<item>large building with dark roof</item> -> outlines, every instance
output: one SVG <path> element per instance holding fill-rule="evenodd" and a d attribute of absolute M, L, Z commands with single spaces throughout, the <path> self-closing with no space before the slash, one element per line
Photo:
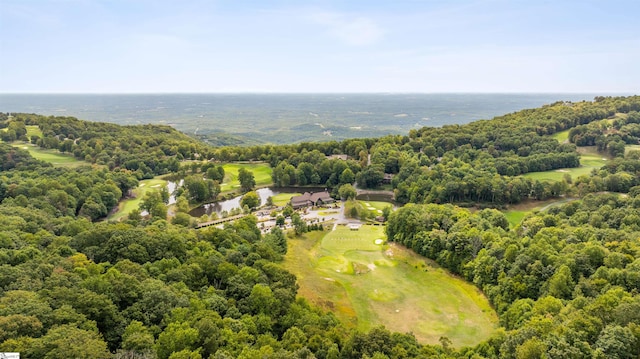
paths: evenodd
<path fill-rule="evenodd" d="M 312 206 L 318 206 L 326 204 L 333 203 L 334 200 L 326 190 L 322 192 L 312 193 L 306 192 L 302 195 L 292 197 L 290 202 L 292 207 L 295 209 Z"/>

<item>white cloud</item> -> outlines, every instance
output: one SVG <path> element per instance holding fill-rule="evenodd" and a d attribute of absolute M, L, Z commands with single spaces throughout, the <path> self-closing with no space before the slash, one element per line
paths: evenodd
<path fill-rule="evenodd" d="M 344 43 L 349 45 L 360 46 L 370 45 L 379 41 L 384 34 L 383 29 L 370 18 L 359 16 L 351 16 L 337 13 L 322 12 L 310 14 L 309 18 L 315 23 L 325 26 L 331 35 Z"/>

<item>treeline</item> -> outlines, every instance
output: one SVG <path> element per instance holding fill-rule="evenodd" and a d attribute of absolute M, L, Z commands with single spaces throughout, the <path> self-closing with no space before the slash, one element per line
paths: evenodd
<path fill-rule="evenodd" d="M 87 166 L 74 169 L 54 168 L 50 164 L 35 160 L 25 151 L 0 142 L 0 166 L 3 170 L 0 174 L 0 203 L 7 205 L 15 205 L 43 212 L 55 217 L 74 217 L 79 216 L 94 220 L 105 217 L 131 189 L 136 187 L 138 183 L 136 176 L 130 171 L 122 170 L 110 171 L 106 168 L 96 169 Z"/>
<path fill-rule="evenodd" d="M 179 171 L 181 160 L 188 159 L 209 159 L 212 155 L 211 148 L 183 134 L 169 126 L 153 125 L 123 126 L 105 123 L 82 121 L 72 117 L 62 117 L 19 114 L 4 114 L 4 126 L 22 128 L 28 125 L 38 126 L 44 137 L 33 136 L 30 140 L 42 148 L 55 149 L 71 154 L 78 159 L 97 164 L 106 166 L 110 169 L 120 168 L 134 171 L 139 179 L 148 178 L 158 175 Z M 16 138 L 26 140 L 26 134 Z"/>
<path fill-rule="evenodd" d="M 282 187 L 298 185 L 299 186 L 313 185 L 320 186 L 325 186 L 333 188 L 345 183 L 353 183 L 356 175 L 361 169 L 361 165 L 358 161 L 327 158 L 327 156 L 317 150 L 313 150 L 291 155 L 288 158 L 278 162 L 274 168 L 272 174 L 273 181 L 276 186 Z"/>
<path fill-rule="evenodd" d="M 640 109 L 640 97 L 597 98 L 594 102 L 558 103 L 467 125 L 411 131 L 409 135 L 311 144 L 233 148 L 209 148 L 165 126 L 119 126 L 80 121 L 73 118 L 1 113 L 0 124 L 7 139 L 26 139 L 26 126 L 39 125 L 44 137 L 29 139 L 46 148 L 56 148 L 98 165 L 72 169 L 56 168 L 34 159 L 25 151 L 0 143 L 0 352 L 20 352 L 24 358 L 322 358 L 636 358 L 640 349 L 640 157 L 636 151 L 618 157 L 590 175 L 549 184 L 516 176 L 521 173 L 577 165 L 574 144 L 561 144 L 545 135 L 626 113 L 620 132 Z M 277 185 L 321 185 L 334 187 L 355 181 L 362 187 L 379 187 L 387 174 L 394 175 L 390 183 L 401 203 L 479 202 L 494 205 L 572 193 L 585 198 L 528 216 L 512 231 L 504 215 L 492 208 L 473 212 L 450 205 L 410 204 L 389 215 L 387 237 L 431 259 L 482 288 L 498 312 L 502 327 L 488 340 L 472 348 L 451 349 L 444 337 L 440 346 L 420 345 L 411 334 L 392 333 L 381 327 L 366 333 L 344 328 L 332 314 L 319 311 L 297 297 L 296 278 L 276 264 L 286 251 L 286 235 L 277 229 L 263 236 L 250 215 L 220 229 L 195 230 L 167 222 L 162 194 L 142 200 L 151 217 L 144 218 L 137 212 L 122 223 L 95 223 L 143 178 L 164 173 L 185 174 L 185 188 L 192 201 L 211 196 L 224 173 L 217 164 L 193 164 L 188 177 L 182 159 L 263 160 L 271 163 Z M 347 160 L 326 156 L 348 154 Z M 591 194 L 604 190 L 624 193 Z"/>
<path fill-rule="evenodd" d="M 537 109 L 525 110 L 486 121 L 479 121 L 461 126 L 455 125 L 411 131 L 408 137 L 392 136 L 380 139 L 370 150 L 373 165 L 384 166 L 385 172 L 398 174 L 392 182 L 398 199 L 403 203 L 479 201 L 496 204 L 515 203 L 528 198 L 540 199 L 555 196 L 564 192 L 563 184 L 551 184 L 514 177 L 520 174 L 579 166 L 579 157 L 574 144 L 562 144 L 547 135 L 583 124 L 605 119 L 617 113 L 626 113 L 640 109 L 640 96 L 633 97 L 599 98 L 592 102 L 569 103 L 560 102 Z"/>
<path fill-rule="evenodd" d="M 51 165 L 46 164 L 35 159 L 26 151 L 9 145 L 5 143 L 0 143 L 0 171 L 7 171 L 17 167 L 18 169 L 35 168 L 41 166 L 46 166 L 51 167 Z"/>
<path fill-rule="evenodd" d="M 620 114 L 599 147 L 620 156 L 624 154 L 624 143 L 637 143 L 638 111 L 640 107 L 640 96 L 626 97 L 599 97 L 591 102 L 559 102 L 536 109 L 525 110 L 488 120 L 459 125 L 413 130 L 406 136 L 392 135 L 380 138 L 297 144 L 214 148 L 206 146 L 166 126 L 121 126 L 81 121 L 73 118 L 15 114 L 3 124 L 22 134 L 24 125 L 39 125 L 45 137 L 34 141 L 44 148 L 57 148 L 93 163 L 104 164 L 111 169 L 122 168 L 134 171 L 139 179 L 180 170 L 180 161 L 184 159 L 206 159 L 218 161 L 256 160 L 268 162 L 274 170 L 273 179 L 276 186 L 319 186 L 337 189 L 341 184 L 357 182 L 360 188 L 377 188 L 394 176 L 391 184 L 400 202 L 488 202 L 494 205 L 513 203 L 529 198 L 542 198 L 557 195 L 559 188 L 549 188 L 550 184 L 524 183 L 531 191 L 513 190 L 522 182 L 511 178 L 522 174 L 579 166 L 579 155 L 574 144 L 562 144 L 547 135 L 571 128 L 570 138 L 579 144 L 590 143 L 589 129 L 598 127 L 602 120 Z M 460 161 L 466 165 L 467 178 L 459 175 Z M 507 188 L 511 194 L 495 195 Z M 458 178 L 457 185 L 451 183 L 451 176 Z M 348 160 L 340 159 L 332 155 L 344 155 Z"/>
<path fill-rule="evenodd" d="M 126 172 L 111 172 L 103 168 L 58 169 L 29 159 L 29 155 L 2 145 L 2 150 L 20 154 L 24 159 L 1 173 L 3 196 L 0 201 L 0 352 L 21 352 L 23 358 L 263 358 L 361 358 L 367 356 L 422 357 L 445 352 L 443 348 L 419 345 L 412 335 L 393 333 L 378 327 L 367 334 L 345 329 L 332 314 L 322 312 L 296 297 L 297 289 L 294 276 L 276 264 L 287 249 L 285 234 L 277 228 L 262 236 L 254 216 L 247 216 L 221 229 L 195 230 L 170 224 L 164 218 L 132 216 L 123 223 L 93 223 L 81 214 L 94 195 L 114 200 L 120 191 L 118 177 Z M 67 203 L 52 201 L 66 195 Z M 136 180 L 130 173 L 122 178 Z"/>
<path fill-rule="evenodd" d="M 482 161 L 475 162 L 476 166 L 461 160 L 454 154 L 447 154 L 438 164 L 425 167 L 414 162 L 408 163 L 392 181 L 395 188 L 395 199 L 401 203 L 443 203 L 466 202 L 471 204 L 481 202 L 485 202 L 495 205 L 518 203 L 527 199 L 542 200 L 566 194 L 570 187 L 566 181 L 552 182 L 533 180 L 528 178 L 503 176 L 499 175 L 489 160 L 484 166 L 480 165 Z"/>
<path fill-rule="evenodd" d="M 613 157 L 619 157 L 624 155 L 626 144 L 636 145 L 640 143 L 640 112 L 636 111 L 632 111 L 623 116 L 595 122 L 585 125 L 576 126 L 569 131 L 569 141 L 579 146 L 596 146 L 599 152 L 607 153 Z"/>
<path fill-rule="evenodd" d="M 626 97 L 599 97 L 591 102 L 585 101 L 577 103 L 559 102 L 536 109 L 525 110 L 483 121 L 479 121 L 464 125 L 454 125 L 413 130 L 406 136 L 392 135 L 374 139 L 355 139 L 338 142 L 308 143 L 280 146 L 256 146 L 244 148 L 222 148 L 214 150 L 214 157 L 222 160 L 249 159 L 268 161 L 274 169 L 274 183 L 279 186 L 300 185 L 317 185 L 335 188 L 345 183 L 339 178 L 347 166 L 351 173 L 345 174 L 345 180 L 353 177 L 360 188 L 379 188 L 385 181 L 385 174 L 394 176 L 391 184 L 396 193 L 396 197 L 400 203 L 444 202 L 487 202 L 493 205 L 516 203 L 525 199 L 542 199 L 563 194 L 562 184 L 553 184 L 514 177 L 521 174 L 580 166 L 579 156 L 573 143 L 560 143 L 548 135 L 571 128 L 601 121 L 617 114 L 623 114 L 617 124 L 627 132 L 625 139 L 632 142 L 635 131 L 636 114 L 640 106 L 640 96 Z M 346 166 L 333 157 L 328 157 L 337 154 L 348 155 Z"/>
<path fill-rule="evenodd" d="M 476 284 L 489 298 L 498 313 L 504 330 L 498 331 L 492 339 L 472 349 L 462 350 L 466 357 L 509 358 L 636 358 L 640 350 L 640 209 L 640 187 L 634 187 L 627 197 L 613 194 L 588 195 L 582 200 L 555 207 L 546 212 L 528 215 L 515 230 L 509 231 L 506 219 L 502 213 L 489 209 L 474 213 L 449 205 L 408 205 L 391 214 L 387 230 L 388 239 L 400 243 L 427 257 Z"/>

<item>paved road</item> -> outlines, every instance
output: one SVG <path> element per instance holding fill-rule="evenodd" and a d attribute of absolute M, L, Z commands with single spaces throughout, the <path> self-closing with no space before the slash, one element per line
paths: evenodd
<path fill-rule="evenodd" d="M 342 224 L 349 223 L 344 214 L 344 203 L 338 201 L 332 208 L 307 209 L 306 212 L 301 212 L 301 218 L 310 224 L 317 223 L 322 223 L 332 221 L 337 224 Z M 275 220 L 268 215 L 264 216 L 259 216 L 258 219 L 259 223 L 258 225 L 262 230 L 264 234 L 276 225 Z M 288 218 L 285 221 L 285 229 L 292 227 L 291 220 L 292 219 Z"/>

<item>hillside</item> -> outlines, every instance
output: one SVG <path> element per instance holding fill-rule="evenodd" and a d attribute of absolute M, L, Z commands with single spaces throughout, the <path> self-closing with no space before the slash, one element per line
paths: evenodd
<path fill-rule="evenodd" d="M 636 358 L 640 350 L 640 154 L 637 150 L 640 96 L 599 98 L 591 102 L 559 103 L 459 126 L 427 127 L 399 136 L 277 146 L 211 147 L 166 126 L 123 126 L 28 114 L 1 114 L 0 123 L 0 352 L 20 352 L 24 358 L 461 358 Z M 283 258 L 292 243 L 319 226 L 302 224 L 298 213 L 290 214 L 294 226 L 287 233 L 278 227 L 264 234 L 254 213 L 219 227 L 196 228 L 186 211 L 204 200 L 216 199 L 225 180 L 224 162 L 260 160 L 270 164 L 274 186 L 326 186 L 337 195 L 342 185 L 354 183 L 360 188 L 393 190 L 400 209 L 388 214 L 385 231 L 388 240 L 429 259 L 482 291 L 499 316 L 499 327 L 466 348 L 430 327 L 438 343 L 426 344 L 411 333 L 397 333 L 381 326 L 344 326 L 335 314 L 318 308 L 299 295 L 309 290 L 282 266 Z M 169 206 L 169 193 L 162 189 L 147 191 L 136 210 L 118 222 L 104 220 L 108 213 L 139 186 L 140 181 L 161 175 L 185 182 Z M 543 172 L 580 167 L 585 145 L 596 146 L 588 153 L 604 157 L 604 166 L 576 176 L 544 177 Z M 382 253 L 361 253 L 328 235 L 321 249 L 355 263 L 370 255 L 382 265 Z M 502 211 L 517 203 L 530 204 L 554 198 L 560 201 L 544 210 L 527 212 L 512 226 Z M 236 175 L 244 193 L 255 188 L 254 176 L 239 165 Z M 402 266 L 409 273 L 428 291 L 428 277 Z M 74 166 L 56 164 L 61 154 L 73 155 Z M 560 143 L 552 134 L 568 130 L 567 142 Z M 46 150 L 49 157 L 33 158 L 33 149 Z M 366 213 L 353 213 L 363 221 L 371 220 Z M 333 270 L 332 263 L 322 263 L 320 270 Z M 540 173 L 535 179 L 523 174 Z"/>

